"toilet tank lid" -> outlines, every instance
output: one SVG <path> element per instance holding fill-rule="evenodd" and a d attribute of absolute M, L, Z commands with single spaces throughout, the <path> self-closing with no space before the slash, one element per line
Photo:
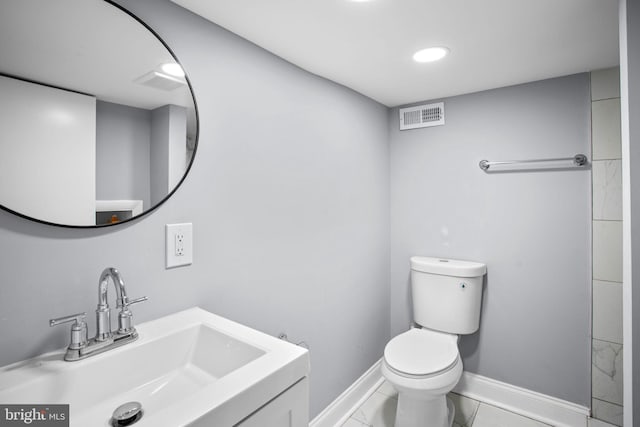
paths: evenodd
<path fill-rule="evenodd" d="M 411 269 L 417 271 L 435 274 L 462 277 L 477 277 L 486 274 L 486 265 L 482 263 L 470 261 L 458 260 L 429 257 L 414 256 L 410 258 L 411 265 Z"/>

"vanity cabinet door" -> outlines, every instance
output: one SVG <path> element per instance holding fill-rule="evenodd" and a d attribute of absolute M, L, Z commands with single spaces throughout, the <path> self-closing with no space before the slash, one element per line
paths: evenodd
<path fill-rule="evenodd" d="M 308 401 L 309 397 L 308 378 L 305 377 L 252 414 L 236 425 L 238 427 L 308 427 L 309 422 L 308 417 L 308 412 L 309 406 Z"/>

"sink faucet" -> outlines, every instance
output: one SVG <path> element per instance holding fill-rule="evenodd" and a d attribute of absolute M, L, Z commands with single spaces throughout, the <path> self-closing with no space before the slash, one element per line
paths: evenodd
<path fill-rule="evenodd" d="M 71 342 L 67 349 L 65 360 L 70 361 L 79 360 L 131 342 L 137 339 L 138 335 L 132 323 L 132 314 L 128 307 L 134 304 L 148 300 L 146 296 L 132 300 L 128 299 L 124 282 L 117 269 L 111 267 L 103 270 L 100 276 L 98 284 L 98 303 L 96 311 L 96 334 L 93 339 L 87 340 L 87 330 L 85 320 L 86 313 L 79 313 L 64 317 L 50 320 L 50 326 L 55 326 L 59 324 L 74 321 L 71 334 Z M 108 288 L 110 280 L 114 284 L 116 292 L 116 308 L 120 309 L 118 317 L 118 328 L 116 332 L 111 331 L 111 310 L 108 303 Z"/>
<path fill-rule="evenodd" d="M 119 316 L 119 327 L 117 333 L 121 335 L 135 333 L 135 329 L 132 326 L 132 314 L 128 306 L 141 302 L 146 301 L 148 297 L 143 297 L 130 301 L 128 299 L 124 282 L 118 270 L 111 267 L 103 270 L 100 276 L 98 286 L 98 303 L 96 311 L 96 317 L 97 321 L 95 341 L 102 342 L 112 338 L 110 315 L 110 309 L 107 298 L 107 292 L 110 278 L 113 283 L 116 291 L 116 308 L 121 309 Z"/>

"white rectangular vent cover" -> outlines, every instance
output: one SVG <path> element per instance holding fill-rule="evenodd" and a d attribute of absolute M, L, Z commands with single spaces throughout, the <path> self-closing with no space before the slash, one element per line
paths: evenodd
<path fill-rule="evenodd" d="M 444 102 L 417 106 L 413 107 L 403 108 L 399 110 L 400 118 L 400 130 L 405 130 L 419 128 L 442 125 L 445 125 L 444 110 Z"/>
<path fill-rule="evenodd" d="M 151 71 L 133 81 L 136 83 L 157 89 L 167 91 L 171 91 L 180 87 L 184 87 L 186 84 L 186 80 L 176 77 L 170 76 L 166 74 L 155 71 Z"/>

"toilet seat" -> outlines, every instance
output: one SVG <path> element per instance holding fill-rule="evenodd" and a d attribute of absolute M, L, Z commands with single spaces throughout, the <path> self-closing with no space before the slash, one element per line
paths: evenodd
<path fill-rule="evenodd" d="M 399 375 L 410 377 L 421 377 L 437 375 L 450 369 L 459 362 L 459 353 L 457 345 L 457 335 L 449 334 L 426 329 L 414 328 L 393 338 L 386 346 L 384 352 L 384 359 L 388 367 Z"/>

